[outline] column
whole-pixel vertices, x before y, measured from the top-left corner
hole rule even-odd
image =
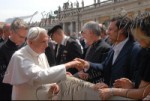
[[[69,31],[70,29],[70,34],[74,33],[73,32],[73,22],[70,22],[70,27]]]
[[[83,20],[82,22],[81,20],[81,30],[84,24]]]
[[[99,18],[95,18],[94,21],[99,23]]]
[[[76,33],[80,32],[78,31],[79,27],[78,20],[76,23],[76,31],[75,29]]]
[[[64,21],[63,26],[64,33],[66,31],[65,26],[66,28],[65,23]]]

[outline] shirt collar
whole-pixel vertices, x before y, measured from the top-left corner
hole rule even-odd
[[[37,57],[41,54],[39,54],[32,50],[30,46],[28,45],[26,45],[27,49],[33,56]]]
[[[65,35],[63,40],[62,41],[61,45],[67,46],[66,45],[67,41],[69,38],[69,37]]]
[[[93,46],[93,47],[98,45],[102,40],[100,39],[98,40],[94,42],[93,42],[91,46]]]
[[[8,40],[6,42],[7,45],[14,48],[18,48],[18,47],[13,41],[8,38]]]
[[[130,38],[127,38],[118,44],[113,46],[113,50],[116,51],[117,50],[121,51],[121,50],[125,44],[128,40]]]

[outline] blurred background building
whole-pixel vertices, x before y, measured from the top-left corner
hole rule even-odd
[[[43,27],[47,29],[51,28],[55,25],[57,24],[61,24],[62,25],[64,30],[66,33],[66,34],[70,35],[70,33],[76,33],[80,32],[82,27],[84,24],[85,23],[92,20],[93,21],[94,21],[105,24],[107,27],[110,19],[114,16],[122,15],[126,15],[125,14],[132,18],[133,18],[137,15],[145,11],[150,11],[150,0],[107,0],[103,1],[99,0],[93,0],[93,4],[86,6],[84,6],[84,0],[81,2],[76,1],[75,3],[72,2],[68,0],[68,2],[66,2],[61,6],[58,7],[58,10],[57,10],[53,12],[52,11],[47,13],[44,11],[41,13],[42,17],[40,22],[31,22],[32,18],[38,13],[37,10],[34,14],[27,16],[26,17],[26,18],[30,17],[30,23],[29,21],[30,26],[38,26]]]
[[[108,0],[101,2],[101,0],[94,0],[92,4],[88,6],[84,6],[84,2],[83,0],[80,4],[78,1],[76,3],[68,2],[64,3],[62,7],[59,6],[58,10],[57,10],[54,12],[55,16],[54,16],[50,14],[49,15],[47,18],[43,18],[41,21],[42,25],[41,26],[46,28],[50,28],[55,25],[57,24],[61,24],[63,27],[64,31],[68,34],[76,32],[77,33],[80,31],[84,23],[85,23],[92,20],[93,21],[94,21],[105,24],[107,27],[108,23],[108,20],[112,18],[114,16],[123,15],[127,14],[129,17],[133,18],[137,15],[145,11],[150,11],[150,0]]]

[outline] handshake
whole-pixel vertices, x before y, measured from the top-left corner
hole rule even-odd
[[[74,60],[67,63],[65,63],[65,64],[66,69],[73,68],[79,69],[77,70],[80,71],[86,68],[89,68],[89,62],[88,62],[84,60],[79,58],[75,58]]]

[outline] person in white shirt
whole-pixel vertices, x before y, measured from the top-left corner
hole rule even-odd
[[[60,81],[61,80],[65,80],[66,76],[66,69],[73,67],[75,67],[81,62],[76,61],[72,61],[65,64],[60,65],[52,67],[49,67],[49,65],[47,61],[47,59],[44,52],[46,47],[48,46],[48,37],[47,32],[45,29],[37,27],[34,27],[30,29],[27,36],[27,45],[22,48],[14,53],[10,61],[3,80],[3,83],[8,83],[12,85],[13,85],[12,96],[12,100],[48,100],[48,92],[51,86]]]

